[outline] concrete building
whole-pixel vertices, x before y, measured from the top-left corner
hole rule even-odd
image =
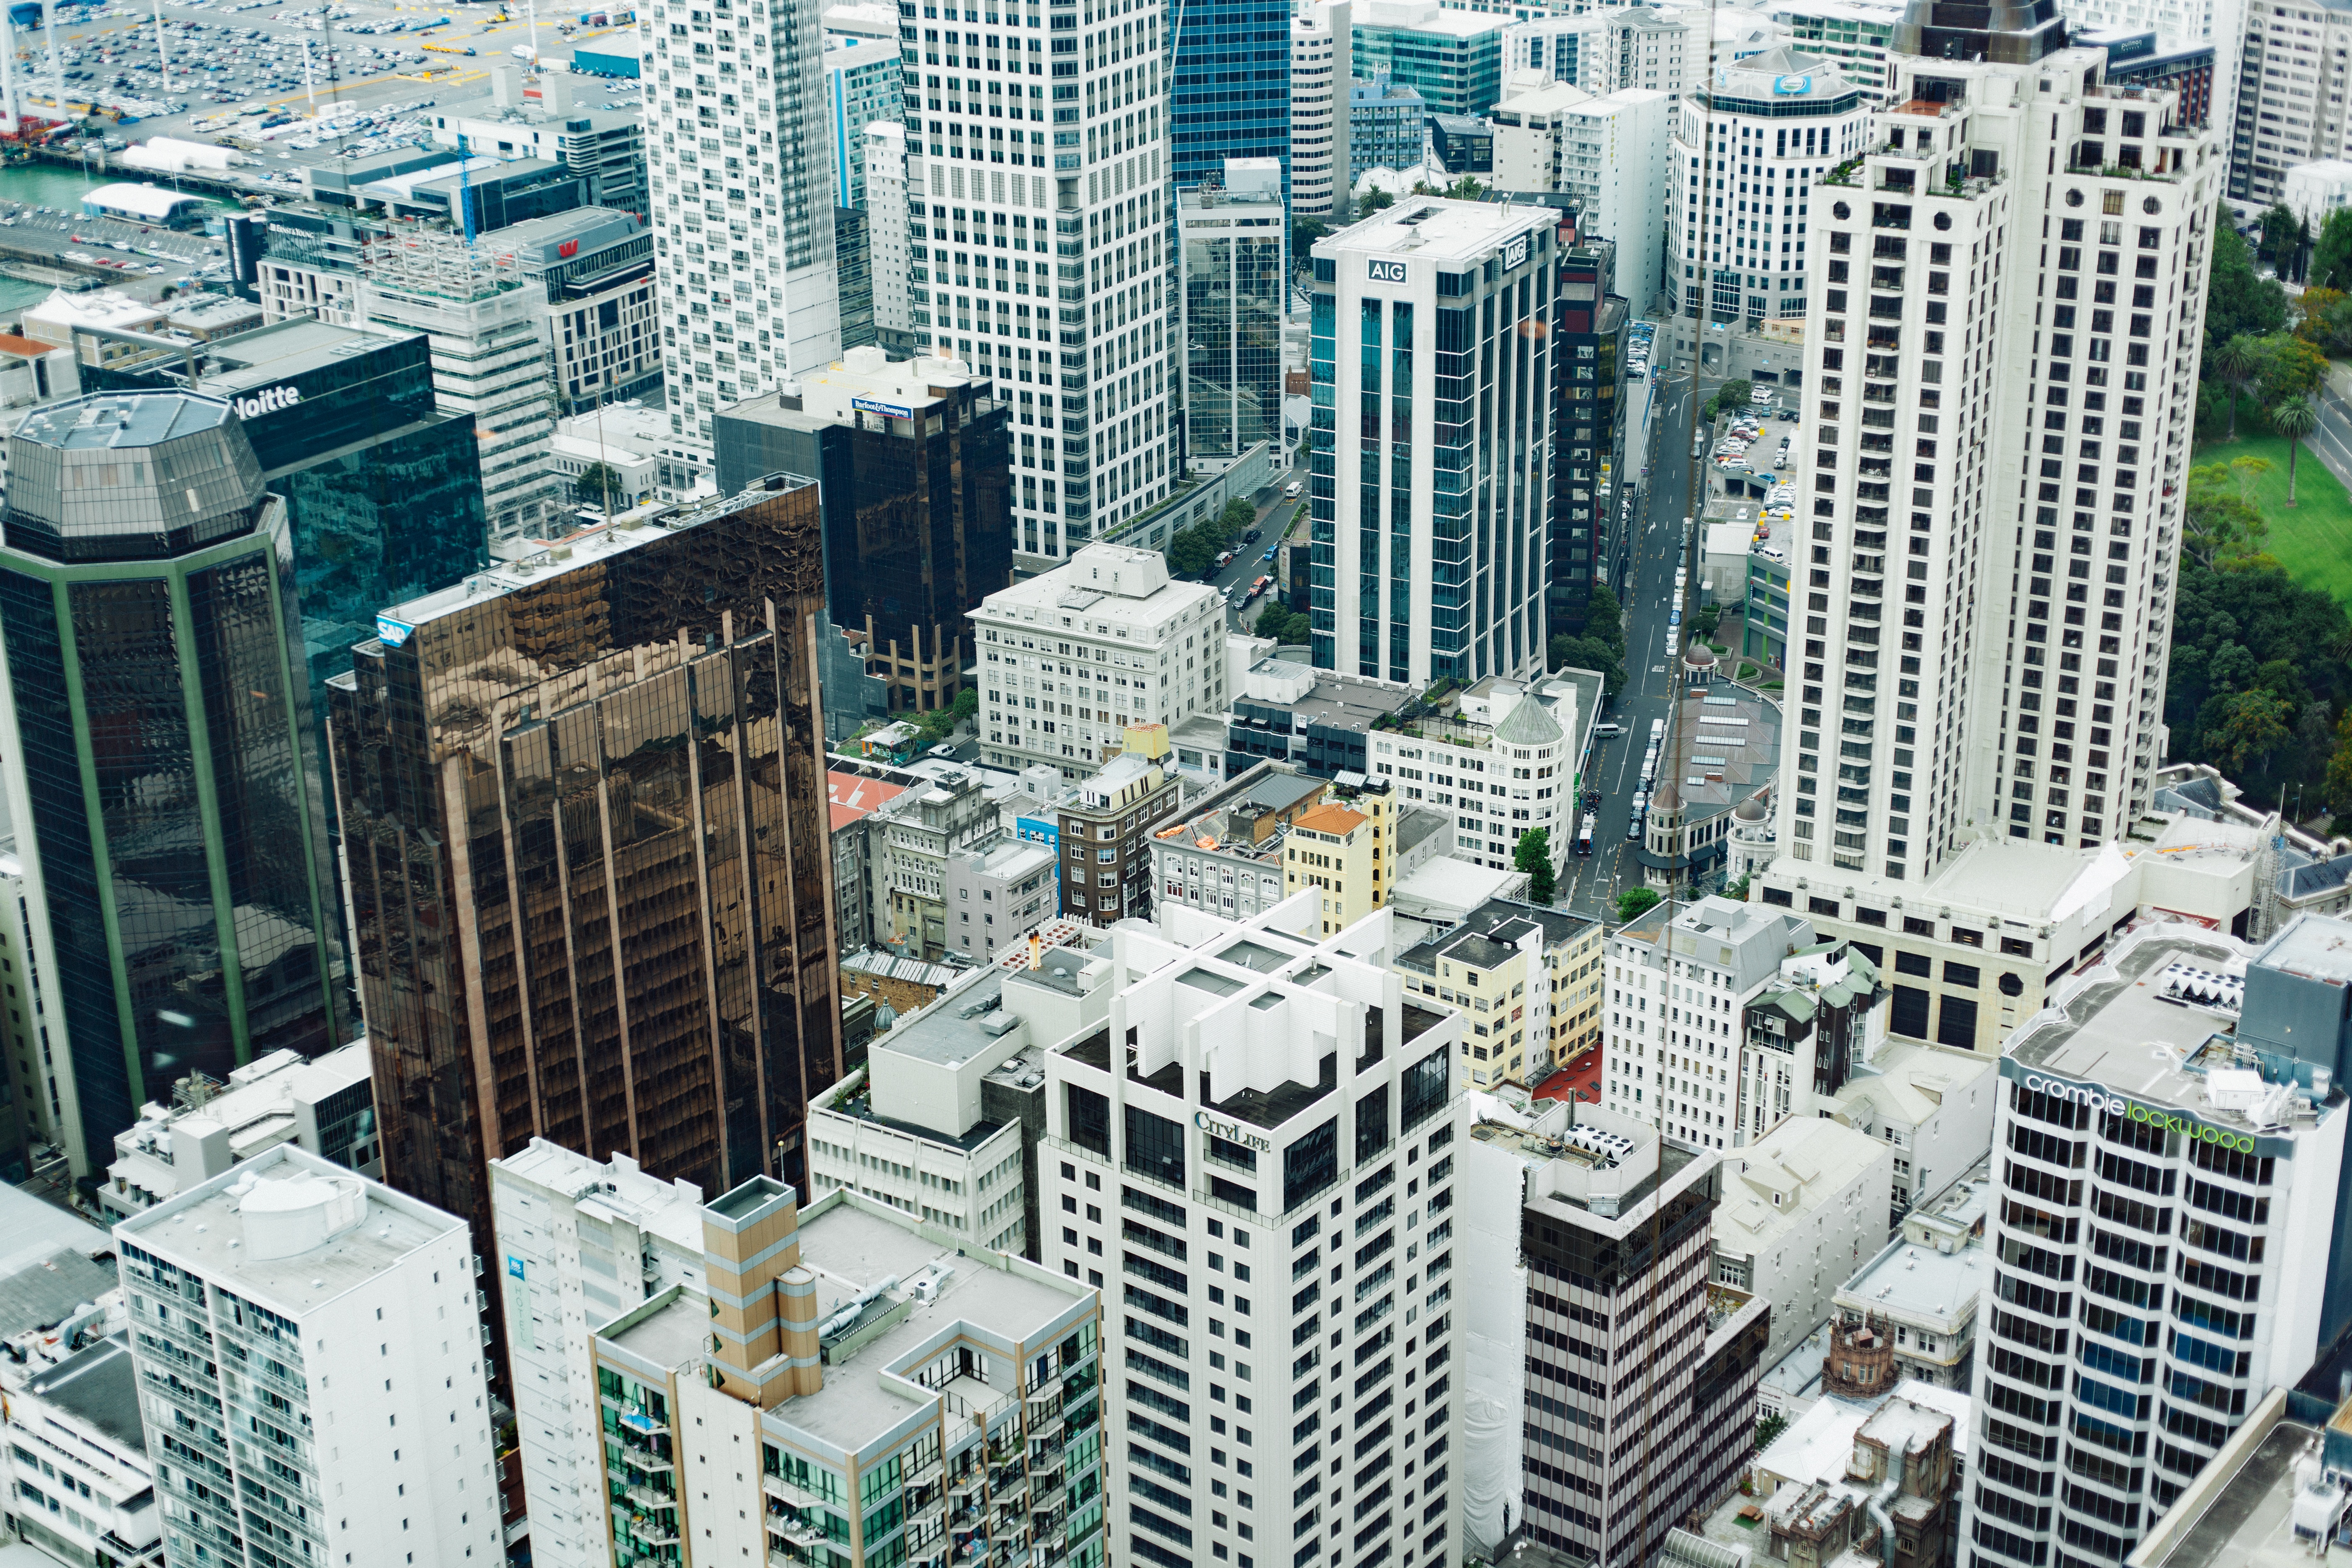
[[[911,358],[918,351],[911,291],[912,268],[908,219],[908,153],[904,124],[895,121],[875,121],[866,124],[864,143],[867,256],[877,344],[893,358]]]
[[[785,379],[838,359],[842,345],[834,233],[835,146],[827,102],[823,22],[817,6],[800,7],[772,26],[765,16],[749,18],[661,0],[640,9],[637,29],[644,58],[650,216],[656,237],[667,398],[677,433],[701,445],[716,409],[773,389]]]
[[[1831,1300],[1836,1325],[1844,1335],[1874,1334],[1885,1351],[1894,1377],[1966,1394],[1972,1387],[1980,1300],[1993,1275],[1993,1258],[1982,1244],[1992,1188],[1990,1160],[1904,1218],[1899,1234],[1835,1291]]]
[[[525,95],[512,66],[492,67],[494,95],[432,109],[433,142],[456,151],[461,145],[469,156],[546,161],[588,181],[584,204],[624,211],[646,222],[650,213],[645,126],[636,104],[621,107],[588,104],[564,74],[542,73],[535,98]]]
[[[2314,1561],[2332,1564],[2344,1553],[2340,1535],[2352,1501],[2352,1399],[2336,1401],[2276,1387],[2255,1405],[2230,1442],[2125,1560],[2127,1568],[2296,1568]]]
[[[514,253],[521,275],[544,291],[544,306],[540,329],[545,342],[559,413],[562,416],[634,397],[656,385],[661,374],[660,328],[655,308],[653,237],[632,213],[593,205],[513,225],[485,239]]]
[[[1930,1194],[1946,1191],[1978,1162],[1990,1143],[1993,1108],[1998,1093],[1996,1060],[1973,1052],[1928,1043],[1880,1038],[1868,1057],[1857,1061],[1844,1085],[1825,1100],[1815,1098],[1813,1114],[1826,1114],[1887,1142],[1895,1150],[1893,1204],[1898,1213]]]
[[[1433,0],[1365,0],[1354,16],[1351,61],[1356,78],[1369,81],[1386,76],[1418,93],[1431,113],[1483,117],[1499,97],[1502,35],[1509,18],[1443,7]]]
[[[1322,804],[1329,786],[1328,782],[1269,763],[1258,763],[1185,808],[1181,820],[1154,830],[1150,838],[1154,914],[1172,904],[1240,920],[1252,919],[1288,898],[1284,871],[1288,830],[1300,815]]]
[[[1661,1137],[1652,1126],[1590,1105],[1547,1100],[1522,1110],[1493,1096],[1469,1096],[1460,1155],[1465,1416],[1465,1537],[1492,1552],[1520,1531],[1532,1545],[1604,1563],[1650,1562],[1670,1529],[1733,1493],[1754,1450],[1753,1408],[1771,1310],[1761,1296],[1708,1283],[1712,1226],[1724,1176],[1717,1152]]]
[[[1837,1100],[1841,1091],[1879,1048],[1876,1015],[1886,994],[1874,964],[1851,943],[1823,942],[1801,945],[1780,961],[1776,973],[1741,1004],[1739,1027],[1742,1042],[1737,1121],[1742,1141],[1755,1142],[1787,1120],[1813,1118]]]
[[[946,865],[943,900],[949,917],[947,932],[950,950],[979,960],[1055,918],[1060,909],[1057,847],[1015,839],[950,856]]]
[[[1341,405],[1355,408],[1365,396],[1392,400],[1384,433],[1392,448],[1382,483],[1339,484],[1335,429],[1313,431],[1310,514],[1317,553],[1310,603],[1314,665],[1413,685],[1536,673],[1544,660],[1544,594],[1549,563],[1550,496],[1547,461],[1552,368],[1546,337],[1521,331],[1520,283],[1549,277],[1555,265],[1555,226],[1549,210],[1412,197],[1317,243],[1310,363]],[[1411,331],[1417,315],[1438,322],[1440,342],[1463,345],[1453,353],[1480,354],[1483,344],[1528,341],[1528,354],[1498,354],[1496,392],[1438,423],[1438,354],[1419,353],[1398,363],[1394,334]],[[1514,498],[1502,527],[1473,528],[1474,496]],[[1458,490],[1437,474],[1469,473]]]
[[[1170,767],[1164,731],[1140,725],[1130,732],[1129,748],[1065,796],[1056,808],[1057,851],[1060,858],[1061,914],[1105,927],[1126,916],[1148,917],[1151,910],[1153,830],[1182,807],[1183,785]]]
[[[647,503],[685,504],[714,497],[709,453],[688,447],[670,429],[667,414],[632,399],[596,407],[559,421],[551,446],[550,465],[576,503],[604,508],[601,487],[585,496],[579,489],[580,477],[596,466],[611,470],[615,481],[609,510],[613,516]]]
[[[1101,1568],[1107,1462],[1103,1455],[1099,1310],[1095,1296],[1017,1258],[963,1246],[948,1233],[848,1191],[835,1191],[802,1208],[793,1187],[758,1176],[702,1206],[704,1286],[679,1285],[596,1328],[590,1349],[600,1395],[612,1411],[599,1489],[620,1503],[601,1510],[608,1561],[659,1556],[690,1568],[785,1558],[830,1540],[835,1557],[855,1568],[1005,1548],[1024,1555],[1058,1535],[1071,1568]]]
[[[1406,974],[1405,988],[1425,1006],[1443,1005],[1469,1013],[1465,1082],[1475,1090],[1539,1083],[1554,1068],[1600,1042],[1601,922],[1513,900],[1497,898],[1482,902],[1452,929],[1436,933],[1398,954],[1395,965]]]
[[[1290,22],[1290,212],[1296,216],[1330,217],[1339,212],[1348,194],[1340,177],[1352,177],[1350,145],[1351,114],[1341,112],[1339,96],[1344,86],[1353,89],[1351,0],[1313,0],[1304,10],[1294,11]]]
[[[1620,293],[1615,280],[1620,250],[1613,240],[1578,234],[1561,248],[1558,281],[1560,305],[1555,318],[1555,449],[1553,542],[1548,593],[1548,625],[1552,636],[1585,630],[1592,585],[1621,575],[1630,549],[1633,521],[1625,448],[1633,423],[1627,413],[1633,303]],[[1627,286],[1655,291],[1636,279]]]
[[[1529,70],[1507,74],[1491,118],[1494,128],[1494,185],[1507,192],[1549,193],[1562,189],[1564,134],[1569,110],[1591,100],[1594,95],[1569,81],[1548,79],[1546,73]]]
[[[1888,107],[1887,93],[1894,80],[1887,58],[1905,11],[1903,5],[1867,0],[1784,0],[1771,8],[1771,20],[1789,33],[1791,47],[1814,57],[1829,59],[1842,78],[1854,87],[1874,110]]]
[[[1967,1509],[1967,1416],[1935,1398],[1933,1390],[1916,1384],[1897,1384],[1867,1402],[1825,1402],[1757,1457],[1753,1476],[1754,1501],[1744,1496],[1726,1500],[1697,1529],[1676,1530],[1666,1542],[1659,1561],[1683,1568],[1720,1561],[1725,1549],[1754,1551],[1760,1561],[1793,1563],[1906,1563],[1915,1568],[1945,1568],[1959,1560],[1955,1543]]]
[[[1654,195],[1667,177],[1673,108],[1667,94],[1652,88],[1626,88],[1569,108],[1562,124],[1559,178],[1554,188],[1580,199],[1579,238],[1605,237],[1615,245],[1614,290],[1646,309],[1663,275],[1667,225]]]
[[[2210,39],[2168,42],[2153,28],[2126,26],[2084,32],[2077,37],[2079,44],[2102,46],[2107,52],[2107,81],[2115,87],[2135,86],[2179,92],[2179,117],[2186,124],[2203,125],[2210,122],[2217,79],[2223,74],[2219,68],[2217,45]],[[2221,34],[2224,44],[2236,37],[2241,19],[2233,16]]]
[[[30,1364],[10,1380],[5,1424],[8,1450],[0,1457],[0,1479],[7,1486],[6,1519],[18,1541],[75,1568],[161,1568],[164,1561],[162,1517],[129,1336],[116,1331],[51,1364]]]
[[[1717,321],[1801,320],[1808,315],[1808,279],[1821,272],[1818,242],[1809,254],[1803,226],[1819,235],[1810,205],[1818,179],[1862,152],[1871,128],[1869,104],[1828,58],[1781,47],[1728,67],[1708,87],[1695,87],[1675,118],[1667,217],[1667,276],[1685,315]],[[1711,278],[1712,299],[1701,300]]]
[[[1227,698],[1223,605],[1214,587],[1172,581],[1160,552],[1095,544],[1057,568],[990,595],[971,615],[978,643],[981,707],[977,725],[988,762],[1005,768],[1048,762],[1074,781],[1117,755],[1129,725],[1178,725],[1195,716],[1225,711]]]
[[[151,1431],[184,1433],[154,1467],[166,1556],[173,1563],[209,1560],[252,1530],[248,1513],[267,1510],[272,1541],[317,1563],[413,1552],[424,1562],[497,1561],[504,1554],[484,1348],[478,1325],[477,1268],[466,1222],[290,1145],[281,1145],[119,1223],[114,1229],[130,1303],[131,1359],[139,1375],[142,1415]],[[174,1461],[182,1451],[209,1455],[208,1462]]]
[[[1979,1464],[1972,1533],[1979,1561],[2030,1563],[2056,1538],[2118,1562],[2214,1459],[2265,1390],[2296,1382],[2352,1319],[2352,1266],[2339,1226],[2347,1119],[2341,1074],[2347,1064],[2345,923],[2306,915],[2253,954],[2233,939],[2185,923],[2148,922],[2060,985],[2051,1006],[2012,1035],[2000,1063],[2004,1091],[1996,1119],[1997,1183],[1986,1245],[1997,1259],[1974,1384],[1979,1451],[2038,1455],[2032,1466]],[[2038,1484],[2061,1440],[2078,1457],[2054,1497]],[[2212,985],[2242,966],[2242,985]],[[2070,1352],[2055,1350],[2062,1325],[2070,1334]]]
[[[1386,911],[1326,941],[1296,933],[1315,924],[1304,897],[1244,923],[1172,909],[1161,931],[1124,923],[1109,936],[1118,974],[1105,1021],[1045,1055],[1047,1135],[1040,1159],[1047,1267],[1105,1292],[1108,1337],[1120,1338],[1135,1393],[1111,1405],[1106,1438],[1129,1462],[1112,1476],[1114,1553],[1171,1567],[1270,1541],[1318,1557],[1333,1532],[1351,1550],[1420,1565],[1460,1561],[1458,1426],[1453,1296],[1457,1274],[1452,1104],[1461,1028],[1454,1016],[1415,1006],[1390,972]]]
[[[1348,799],[1325,800],[1293,817],[1282,853],[1286,895],[1308,890],[1314,897],[1322,935],[1345,929],[1384,903],[1394,876],[1397,814],[1392,785],[1386,780],[1368,783]]]
[[[488,1163],[505,1314],[507,1352],[533,1560],[555,1568],[595,1568],[604,1563],[603,1436],[594,1369],[583,1352],[593,1329],[679,1284],[698,1288],[704,1281],[699,1215],[704,1194],[694,1183],[657,1181],[625,1153],[599,1162],[534,1136],[526,1149]]]
[[[719,488],[730,494],[773,472],[804,474],[818,479],[822,497],[830,618],[864,651],[866,672],[886,683],[891,711],[913,713],[952,708],[974,653],[970,611],[1013,579],[1013,405],[1009,393],[959,363],[924,358],[894,363],[878,346],[849,348],[837,364],[802,374],[794,386],[721,410],[711,423]]]
[[[377,1139],[368,1042],[362,1038],[310,1060],[289,1049],[271,1052],[231,1070],[223,1084],[196,1073],[174,1084],[170,1106],[150,1101],[142,1106],[139,1121],[114,1139],[114,1158],[95,1194],[100,1211],[112,1220],[129,1216],[272,1148],[288,1143],[371,1178],[381,1179],[383,1167]]]
[[[1280,163],[1271,159],[1227,161],[1221,186],[1180,187],[1176,198],[1180,314],[1184,349],[1184,409],[1188,458],[1234,459],[1256,444],[1280,441],[1282,380],[1281,329],[1289,273],[1285,260],[1290,243],[1282,196]]]
[[[2201,227],[2217,195],[2214,138],[2178,123],[2170,93],[2111,94],[2098,83],[2103,53],[2061,49],[2054,16],[2022,33],[1934,34],[1942,61],[1897,57],[1892,103],[1959,102],[1958,110],[1875,115],[1868,153],[1847,184],[1813,190],[1814,320],[1807,331],[1805,386],[1859,374],[1856,422],[1809,414],[1813,473],[1800,519],[1829,535],[1827,562],[1809,563],[1806,638],[1789,676],[1798,733],[1778,796],[1783,854],[1764,877],[1784,893],[1801,877],[1884,878],[1887,895],[1906,894],[1904,919],[1931,928],[1948,904],[1925,889],[1992,835],[2110,855],[2153,794],[2162,679],[2172,615],[2170,545],[2181,514],[2177,471],[2204,294]],[[2000,298],[2028,286],[2052,305],[2051,337],[2040,340]],[[1906,205],[1931,226],[1924,242],[1874,227],[1874,215]],[[1991,474],[2024,475],[2029,517],[1990,494]],[[2020,910],[2030,933],[2080,911],[2028,898]],[[2011,205],[2056,214],[2050,241],[2007,219]],[[1977,111],[2021,89],[2038,104],[2032,116]],[[1886,580],[1890,536],[1905,540],[1900,601]],[[1822,763],[1823,711],[1835,721],[1833,775]],[[1888,246],[1906,247],[1899,292]],[[1890,185],[1913,200],[1871,205]],[[1925,47],[1907,21],[1897,45]],[[1990,246],[1994,265],[1960,270]]]
[[[1747,1138],[1747,1124],[1738,1113],[1743,1082],[1770,1085],[1775,1104],[1766,1121],[1778,1121],[1778,1092],[1784,1077],[1795,1087],[1794,1070],[1761,1051],[1753,1068],[1744,1064],[1745,1010],[1780,975],[1782,961],[1813,945],[1813,932],[1804,921],[1750,904],[1714,896],[1693,903],[1664,902],[1615,931],[1609,941],[1602,1104],[1613,1113],[1661,1128],[1667,1135],[1715,1148],[1738,1148]]]
[[[934,961],[962,943],[953,941],[954,918],[950,910],[949,868],[951,861],[997,842],[1002,832],[996,809],[979,779],[967,770],[950,770],[940,776],[919,780],[876,804],[866,825],[872,877],[869,899],[875,942],[908,955]]]
[[[1771,1303],[1772,1323],[1765,1358],[1774,1363],[1831,1315],[1832,1294],[1886,1244],[1893,1155],[1886,1143],[1832,1121],[1791,1118],[1726,1159],[1723,1197],[1713,1229],[1713,1279],[1753,1293]]]
[[[1745,687],[1715,679],[1712,655],[1699,644],[1685,656],[1683,696],[1669,718],[1673,730],[1661,737],[1656,782],[1643,810],[1642,837],[1634,856],[1647,886],[1668,895],[1723,884],[1735,807],[1769,786],[1781,762],[1781,705]]]
[[[1405,684],[1319,669],[1305,662],[1265,654],[1234,676],[1224,739],[1224,773],[1234,778],[1262,760],[1287,763],[1294,771],[1323,778],[1370,771],[1373,731],[1416,699],[1419,690]]]
[[[1349,85],[1349,187],[1350,192],[1372,168],[1414,173],[1422,169],[1425,159],[1428,104],[1415,89],[1381,72],[1371,77],[1352,79]]]
[[[1502,869],[1513,866],[1520,838],[1528,832],[1544,831],[1555,873],[1564,869],[1573,852],[1578,760],[1584,752],[1568,737],[1583,734],[1591,714],[1578,711],[1585,693],[1573,680],[1524,681],[1491,678],[1464,692],[1452,708],[1370,740],[1368,773],[1374,779],[1395,782],[1402,803],[1422,804],[1454,814],[1454,836],[1447,854],[1477,865]]]
[[[868,208],[866,170],[867,126],[879,122],[903,125],[906,110],[897,40],[826,32],[822,58],[835,157],[833,204],[837,208]]]

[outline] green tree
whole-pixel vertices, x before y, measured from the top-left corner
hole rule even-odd
[[[2338,208],[2330,213],[2315,244],[2308,275],[2310,286],[2352,293],[2352,208]]]
[[[1465,174],[1453,182],[1443,194],[1449,198],[1472,201],[1483,200],[1488,189],[1473,176]]]
[[[2290,447],[2289,485],[2285,504],[2291,508],[2298,505],[2295,496],[2296,468],[2301,440],[2315,430],[2318,423],[2317,412],[2305,396],[2296,395],[2284,400],[2270,410],[2269,418],[2274,431],[2288,439]]]
[[[2255,346],[2262,358],[2257,375],[2259,401],[2268,408],[2292,398],[2309,396],[2326,383],[2329,367],[2326,354],[2311,343],[2292,334],[2281,332],[2260,340]]]
[[[1710,422],[1720,414],[1733,412],[1747,408],[1752,401],[1752,384],[1748,380],[1729,380],[1721,384],[1706,407],[1705,417]]]
[[[2260,255],[2284,278],[2291,271],[2300,230],[2300,218],[2283,203],[2276,203],[2258,219],[2261,234]]]
[[[1756,1445],[1759,1453],[1769,1447],[1786,1428],[1788,1422],[1786,1416],[1778,1413],[1763,1415],[1757,1424]]]
[[[1563,634],[1551,639],[1548,647],[1548,668],[1554,670],[1570,668],[1597,671],[1604,677],[1604,695],[1613,696],[1622,689],[1625,679],[1622,652],[1591,636],[1579,637]]]
[[[609,512],[625,508],[627,503],[625,485],[621,474],[609,465],[599,462],[588,465],[572,481],[573,499],[581,504],[598,507]]]
[[[1536,905],[1548,907],[1552,901],[1556,889],[1547,828],[1533,828],[1521,833],[1514,851],[1514,868],[1528,876],[1528,900]]]
[[[1331,231],[1329,225],[1318,218],[1311,216],[1301,216],[1294,220],[1291,230],[1291,258],[1294,266],[1303,265],[1310,259],[1312,247],[1316,241],[1328,236]]]
[[[1592,586],[1588,596],[1586,635],[1601,640],[1622,654],[1624,645],[1622,622],[1623,613],[1620,601],[1609,586],[1604,584]]]
[[[1236,497],[1228,501],[1218,516],[1217,521],[1227,542],[1255,524],[1256,510],[1248,500]]]
[[[2261,357],[2252,338],[2241,333],[2229,340],[2213,358],[2213,366],[2230,391],[2228,439],[2234,441],[2238,402],[2246,383],[2260,368]]]
[[[1718,628],[1722,611],[1721,605],[1712,601],[1699,606],[1691,618],[1692,628],[1701,638],[1712,640]]]
[[[2226,464],[2210,464],[2191,468],[2187,476],[2184,514],[2184,548],[2208,566],[2258,553],[2267,534],[2267,521],[2251,500],[2252,481],[2272,467],[2267,459],[2246,455]]]
[[[1735,882],[1727,883],[1722,891],[1724,897],[1738,901],[1748,901],[1751,879],[1751,875],[1744,875]]]
[[[1209,521],[1195,528],[1180,531],[1172,536],[1166,552],[1171,574],[1180,577],[1199,578],[1213,568],[1215,556],[1224,548],[1225,533],[1222,526],[1222,517]]]
[[[1355,198],[1355,206],[1358,216],[1362,216],[1392,206],[1395,198],[1392,194],[1382,188],[1376,186]]]
[[[2216,217],[2213,228],[2204,344],[2209,364],[2215,349],[2238,335],[2263,336],[2283,330],[2289,318],[2288,297],[2277,280],[2259,278],[2247,245],[2223,215]]]
[[[2207,733],[2207,747],[2238,774],[2266,767],[2269,753],[2288,738],[2287,705],[2270,691],[2258,689],[2242,692],[2226,701],[2218,724]]]
[[[953,718],[960,722],[974,720],[979,710],[979,695],[976,687],[965,686],[960,689],[954,700],[951,710]]]
[[[2327,803],[2336,814],[2340,824],[2352,811],[2352,705],[2347,707],[2335,731],[2336,743],[2327,762],[2323,780]]]
[[[1630,889],[1619,894],[1616,902],[1620,921],[1630,922],[1660,902],[1660,894],[1645,887]]]

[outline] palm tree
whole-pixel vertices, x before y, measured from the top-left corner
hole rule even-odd
[[[2252,340],[2244,334],[2237,334],[2223,344],[2217,353],[2216,367],[2231,387],[2231,400],[2228,440],[2234,441],[2238,401],[2244,384],[2260,367],[2261,356]]]
[[[2296,396],[2284,400],[2270,411],[2270,421],[2273,430],[2290,441],[2289,489],[2285,505],[2295,507],[2295,470],[2300,440],[2312,433],[2318,424],[2318,416],[2315,408],[2305,397]]]

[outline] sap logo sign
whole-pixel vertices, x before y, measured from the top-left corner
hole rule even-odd
[[[236,398],[233,402],[236,411],[241,419],[250,419],[288,407],[300,401],[301,394],[297,386],[282,385],[270,388],[251,396]]]
[[[400,648],[412,637],[415,629],[414,626],[379,613],[375,622],[378,639],[388,647]]]
[[[1371,260],[1368,266],[1368,279],[1371,282],[1402,284],[1408,281],[1407,264],[1402,261],[1383,260]]]

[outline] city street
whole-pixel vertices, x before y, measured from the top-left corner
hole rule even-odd
[[[1261,533],[1255,544],[1234,543],[1235,560],[1211,577],[1212,584],[1232,592],[1233,603],[1228,609],[1228,626],[1234,630],[1248,630],[1267,604],[1277,598],[1274,588],[1255,601],[1244,603],[1249,585],[1260,576],[1276,576],[1276,562],[1263,560],[1265,552],[1286,535],[1276,530],[1303,506],[1307,472],[1304,447],[1296,468],[1276,474],[1272,481],[1276,498],[1270,506],[1259,510],[1255,526]],[[1283,489],[1295,480],[1303,486],[1300,498],[1285,498]],[[1305,538],[1303,511],[1297,536]]]
[[[1571,858],[1557,889],[1555,903],[1576,913],[1614,921],[1618,893],[1641,884],[1627,832],[1651,723],[1666,716],[1669,673],[1673,653],[1667,625],[1677,564],[1683,560],[1681,524],[1691,507],[1689,449],[1696,409],[1688,370],[1666,370],[1654,409],[1643,502],[1624,581],[1612,584],[1626,608],[1626,687],[1602,713],[1622,728],[1622,734],[1595,743],[1587,782],[1602,792],[1591,858]]]

